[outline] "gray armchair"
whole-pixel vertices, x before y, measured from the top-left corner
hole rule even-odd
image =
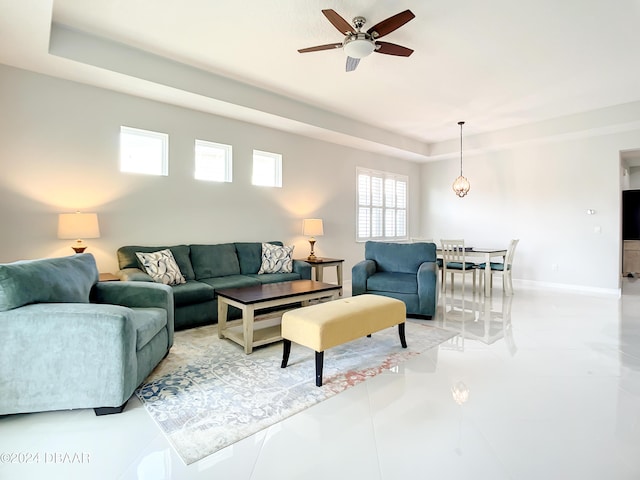
[[[79,254],[68,257],[23,261],[0,265],[0,400],[0,415],[64,409],[93,408],[97,415],[121,412],[135,389],[167,354],[173,342],[173,296],[169,286],[154,283],[132,282],[98,282],[98,271],[92,254]]]
[[[416,243],[406,244],[368,241],[365,245],[365,259],[352,267],[352,296],[368,293],[386,296],[402,300],[406,305],[408,316],[431,319],[435,315],[438,299],[438,266],[436,260],[436,245],[432,243]]]

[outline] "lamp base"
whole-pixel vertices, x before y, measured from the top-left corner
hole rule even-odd
[[[87,246],[82,239],[78,239],[71,247],[75,252],[77,254],[82,253],[86,250]]]
[[[312,237],[313,238],[309,239],[310,247],[310,253],[308,257],[306,258],[309,260],[315,260],[316,258],[315,254],[314,253],[314,247],[316,240]]]

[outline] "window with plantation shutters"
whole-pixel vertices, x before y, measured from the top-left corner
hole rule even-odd
[[[357,168],[357,237],[357,241],[376,240],[407,240],[407,211],[408,177],[401,175],[362,168]]]

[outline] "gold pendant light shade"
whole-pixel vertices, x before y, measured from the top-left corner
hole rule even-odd
[[[465,196],[469,192],[470,188],[470,184],[467,178],[461,175],[455,179],[452,186],[454,191],[457,196],[461,198]]]

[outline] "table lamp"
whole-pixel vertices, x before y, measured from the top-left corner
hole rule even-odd
[[[92,238],[99,238],[100,234],[97,213],[85,213],[78,212],[74,213],[67,213],[59,214],[58,229],[58,238],[63,239],[76,239],[76,243],[70,247],[77,253],[83,253],[88,246],[81,239]]]
[[[315,260],[314,247],[316,241],[315,236],[323,236],[323,223],[322,219],[317,219],[314,218],[310,219],[303,219],[303,235],[311,237],[309,239],[311,251],[310,249],[310,254],[307,259],[310,260]]]

